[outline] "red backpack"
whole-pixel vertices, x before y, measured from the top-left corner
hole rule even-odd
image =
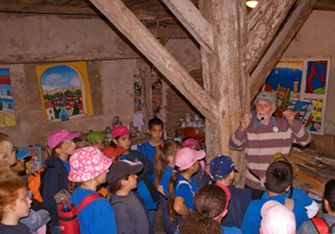
[[[323,218],[319,217],[315,217],[311,219],[311,220],[314,226],[318,233],[319,234],[332,234],[332,229],[335,225],[335,222],[333,225],[329,226],[327,222]]]
[[[65,208],[63,204],[58,204],[57,209],[59,220],[59,225],[61,230],[60,234],[80,234],[80,230],[77,215],[80,211],[93,201],[99,198],[101,198],[102,197],[96,194],[91,194],[87,196],[86,196],[76,208],[72,204],[70,207],[66,207]]]

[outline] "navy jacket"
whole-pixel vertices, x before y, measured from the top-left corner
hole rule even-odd
[[[42,180],[42,193],[43,201],[47,210],[49,211],[52,225],[58,225],[58,221],[57,208],[56,203],[53,197],[58,192],[63,189],[68,189],[68,173],[62,160],[55,156],[53,156],[45,162],[46,170]]]

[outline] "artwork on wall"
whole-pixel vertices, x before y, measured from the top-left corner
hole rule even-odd
[[[275,115],[280,117],[282,112],[286,109],[292,109],[298,112],[297,118],[314,134],[323,134],[324,130],[324,120],[326,104],[327,87],[329,72],[330,58],[301,58],[295,59],[284,59],[277,64],[270,74],[265,83],[264,89],[267,91],[274,91],[277,95],[277,110]]]
[[[64,62],[66,63],[61,63],[36,66],[37,76],[39,88],[45,114],[45,118],[47,122],[55,122],[64,121],[88,115],[93,115],[93,111],[91,94],[88,77],[86,62]]]
[[[0,68],[0,127],[16,126],[16,119],[14,113],[14,102],[12,93],[12,89],[10,77],[10,72],[8,68]]]
[[[138,74],[134,74],[133,76],[134,82],[134,112],[142,112],[143,110],[144,105],[143,100],[143,87],[142,83],[141,78]]]
[[[163,88],[162,90],[163,85],[162,81],[158,75],[154,73],[151,76],[152,102],[152,106],[153,116],[158,117],[163,107],[163,102],[162,95]]]
[[[29,152],[29,157],[27,161],[25,163],[26,173],[29,174],[30,174],[42,168],[43,164],[43,154],[42,147],[40,146],[22,146],[17,148],[20,151]]]

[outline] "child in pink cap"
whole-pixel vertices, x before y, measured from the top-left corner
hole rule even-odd
[[[193,199],[195,194],[198,190],[197,184],[193,181],[191,177],[198,171],[199,167],[199,161],[205,157],[205,153],[203,150],[197,151],[186,147],[178,151],[175,157],[175,167],[177,170],[173,172],[170,182],[169,187],[169,192],[168,203],[170,218],[172,220],[176,218],[176,214],[182,216],[187,215],[190,211],[194,210],[194,206]]]
[[[68,176],[68,179],[73,182],[79,183],[79,187],[74,190],[71,197],[71,202],[77,207],[88,196],[92,194],[97,194],[96,191],[98,185],[105,183],[107,173],[112,163],[112,160],[106,157],[99,149],[92,147],[84,147],[76,150],[70,159],[70,172]],[[78,220],[81,234],[97,234],[101,233],[108,234],[117,234],[117,229],[114,210],[106,198],[101,197],[92,201],[78,213]]]
[[[55,203],[54,197],[59,191],[63,189],[68,190],[68,181],[67,177],[70,170],[70,167],[68,161],[69,156],[74,152],[76,146],[73,139],[81,135],[78,133],[74,133],[64,129],[60,130],[56,130],[50,133],[48,137],[48,147],[50,151],[51,156],[49,160],[45,161],[46,170],[42,182],[42,193],[43,201],[47,210],[49,211],[51,219],[51,228],[54,234],[60,233],[60,229],[58,225],[58,218],[56,202]]]

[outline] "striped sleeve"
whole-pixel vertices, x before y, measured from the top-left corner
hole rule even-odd
[[[236,150],[243,150],[245,148],[247,135],[246,131],[242,132],[239,127],[232,135],[230,139],[229,145],[231,149]]]
[[[311,135],[310,133],[305,126],[303,126],[300,122],[296,121],[294,121],[293,124],[290,125],[290,127],[292,130],[294,138],[294,143],[298,144],[302,146],[304,146],[311,142]]]

